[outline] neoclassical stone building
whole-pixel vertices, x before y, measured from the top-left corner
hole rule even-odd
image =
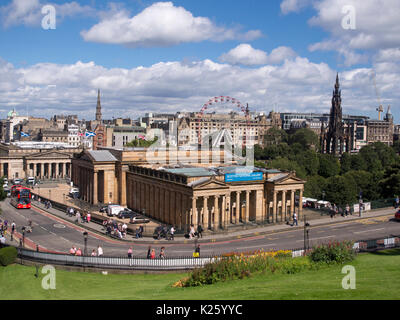
[[[33,177],[40,179],[65,178],[71,176],[71,161],[74,153],[80,153],[82,149],[76,148],[66,148],[56,143],[23,142],[12,144],[0,144],[0,176],[4,176],[9,179]]]
[[[249,173],[239,173],[244,168],[235,166],[212,168],[202,168],[190,167],[175,169],[153,169],[137,166],[130,166],[126,179],[127,199],[128,207],[137,210],[144,210],[146,215],[164,223],[175,225],[179,229],[187,230],[191,224],[197,226],[201,224],[204,228],[216,231],[240,224],[255,223],[277,223],[289,220],[296,209],[302,219],[302,206],[295,208],[297,194],[298,203],[302,203],[302,199],[305,181],[298,178],[291,172],[284,172],[254,168],[249,169]]]
[[[295,173],[238,166],[231,162],[215,161],[217,155],[203,151],[190,154],[185,151],[177,151],[178,154],[161,151],[151,157],[143,150],[133,150],[108,148],[103,150],[83,152],[72,160],[72,181],[79,187],[82,198],[92,204],[105,203],[117,203],[135,210],[144,211],[146,215],[163,223],[175,225],[178,229],[187,230],[190,224],[201,225],[206,229],[218,231],[232,226],[253,223],[276,223],[288,221],[295,210],[302,219],[302,205],[296,209],[296,203],[302,203],[304,181],[296,177]],[[181,158],[183,152],[188,161],[184,163],[174,160]],[[224,159],[224,151],[218,151],[220,159]],[[211,161],[207,164],[200,162],[206,158]],[[158,158],[166,160],[162,163],[156,163]]]

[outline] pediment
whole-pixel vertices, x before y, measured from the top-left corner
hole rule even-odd
[[[274,184],[277,185],[281,185],[298,184],[300,183],[303,184],[307,182],[297,177],[292,175],[289,175],[285,177],[275,181]]]
[[[28,155],[24,158],[33,160],[38,159],[50,159],[54,158],[59,159],[70,159],[71,157],[72,156],[66,153],[54,151],[49,151],[47,152],[40,152]]]
[[[229,188],[229,186],[222,182],[212,179],[209,180],[194,186],[193,188],[196,190],[204,190],[221,189],[225,189]]]

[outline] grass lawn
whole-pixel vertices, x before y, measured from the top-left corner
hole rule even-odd
[[[0,293],[1,299],[75,299],[98,300],[104,299],[121,300],[127,299],[132,300],[192,300],[227,300],[234,299],[238,300],[299,299],[349,300],[354,299],[400,299],[400,248],[373,253],[360,255],[351,263],[356,269],[356,290],[344,290],[341,286],[342,280],[345,275],[341,273],[342,266],[329,266],[316,271],[308,271],[293,275],[273,274],[262,274],[254,275],[250,278],[194,288],[171,288],[172,284],[185,276],[185,274],[119,275],[104,275],[100,273],[82,273],[57,270],[56,277],[56,290],[43,290],[40,283],[45,275],[39,273],[39,278],[35,278],[35,268],[16,265],[5,267],[0,267]]]

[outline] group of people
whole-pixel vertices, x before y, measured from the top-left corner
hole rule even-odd
[[[336,215],[340,214],[342,217],[346,217],[353,214],[350,207],[348,203],[343,211],[343,208],[341,207],[339,207],[335,204],[333,204],[330,209],[330,216],[332,219],[336,217]]]
[[[198,225],[197,230],[196,232],[195,228],[193,224],[190,227],[190,229],[188,235],[190,239],[192,239],[196,237],[198,238],[202,238],[202,232],[204,231],[201,225]]]
[[[47,200],[47,202],[46,200],[44,204],[46,209],[48,209],[52,208],[52,205],[50,201],[51,200]]]
[[[69,253],[70,255],[77,256],[82,256],[83,254],[81,248],[78,248],[78,249],[74,246],[70,249]],[[91,256],[96,256],[100,257],[103,256],[103,250],[101,246],[99,245],[97,248],[97,252],[96,249],[94,249],[92,251]]]
[[[164,225],[157,227],[155,231],[155,238],[158,240],[162,239],[160,238],[164,238],[167,240],[174,240],[174,235],[176,230],[175,230],[174,226],[168,227],[167,225]]]
[[[1,248],[4,244],[5,246],[6,240],[5,235],[7,234],[8,226],[8,220],[3,220],[5,221],[0,220],[0,246]],[[11,226],[11,240],[13,240],[13,235],[15,231],[16,227],[16,225],[14,221]]]
[[[75,222],[80,223],[89,223],[91,220],[91,216],[90,212],[86,211],[83,211],[82,213],[78,210],[71,207],[68,207],[67,210],[67,215],[70,217],[74,217],[75,215],[76,219]]]
[[[156,254],[155,249],[152,249],[150,245],[148,248],[147,257],[147,259],[156,259]],[[160,253],[159,253],[158,257],[161,259],[165,259],[166,257],[165,251],[165,247],[161,247]]]
[[[118,223],[114,220],[111,219],[103,221],[105,222],[102,223],[106,230],[106,234],[110,236],[114,236],[120,239],[124,239],[126,238],[128,226],[127,227],[126,223]]]

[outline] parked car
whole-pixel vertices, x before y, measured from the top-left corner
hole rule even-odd
[[[139,214],[127,208],[125,208],[125,209],[119,212],[117,216],[117,217],[121,219],[125,219],[129,218],[130,219],[139,216]]]
[[[398,210],[395,214],[395,219],[396,221],[400,221],[400,210]]]
[[[79,188],[71,188],[69,194],[69,196],[75,199],[79,198],[80,196]]]
[[[130,224],[146,224],[150,222],[150,220],[140,215],[130,218]]]
[[[22,180],[20,178],[16,178],[12,181],[14,181],[14,185],[18,185],[22,183]]]
[[[35,178],[33,177],[28,177],[26,181],[27,181],[27,184],[34,185],[35,183]]]

